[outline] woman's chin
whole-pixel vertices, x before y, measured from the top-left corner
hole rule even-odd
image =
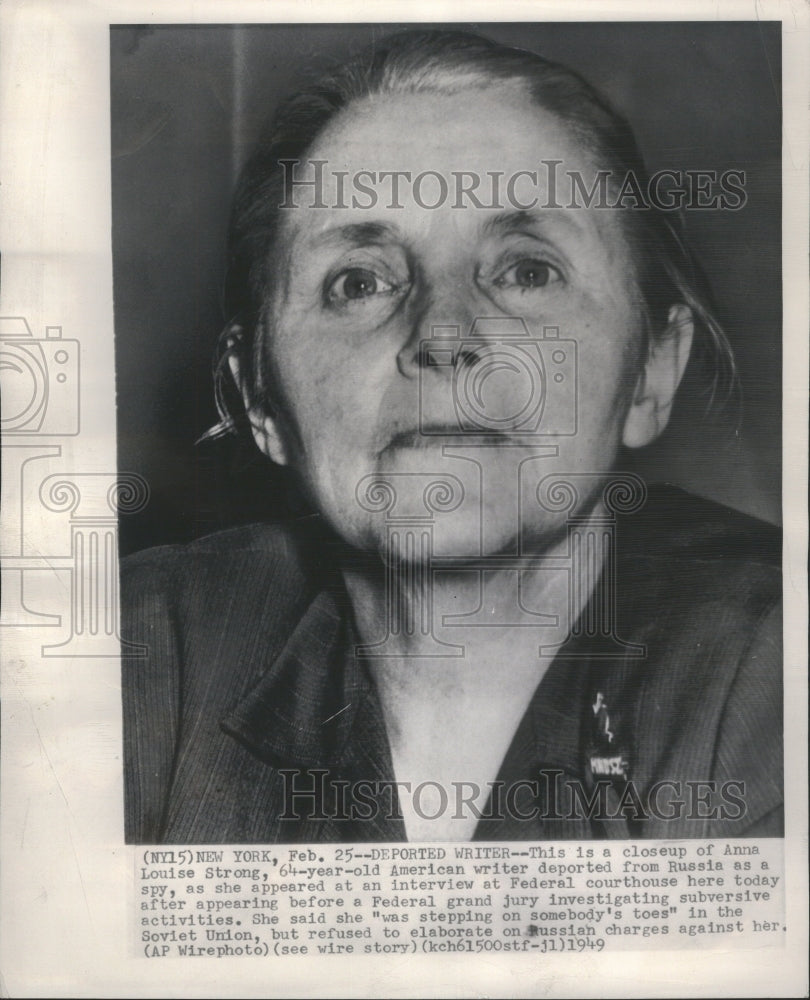
[[[427,520],[420,522],[414,520],[390,521],[381,531],[379,525],[375,525],[358,538],[358,547],[369,553],[375,553],[382,562],[389,565],[404,564],[433,564],[436,569],[452,571],[454,562],[458,561],[458,569],[474,569],[480,560],[501,555],[515,556],[518,551],[518,539],[513,530],[492,534],[483,539],[476,519],[461,516],[457,518],[447,517],[432,522]]]

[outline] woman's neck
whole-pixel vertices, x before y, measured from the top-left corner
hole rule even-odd
[[[518,570],[505,568],[455,572],[405,564],[386,570],[382,565],[346,568],[343,575],[353,608],[360,653],[367,662],[377,690],[386,723],[396,779],[415,786],[427,781],[448,788],[462,782],[478,787],[477,808],[485,806],[488,783],[494,780],[525,710],[552,660],[540,654],[540,647],[553,647],[562,643],[590,597],[602,564],[596,551],[587,581],[574,579],[565,536],[550,549]],[[426,824],[400,796],[409,839],[469,839],[475,828],[475,816],[438,817]]]
[[[572,559],[570,538],[563,533],[542,553],[521,557],[518,564],[510,557],[491,556],[456,570],[444,559],[431,564],[416,560],[393,561],[386,567],[378,557],[345,562],[342,574],[352,607],[359,644],[358,653],[370,663],[373,675],[420,674],[420,685],[433,675],[439,688],[443,677],[452,675],[474,689],[478,671],[491,678],[490,669],[497,664],[509,669],[497,675],[499,685],[525,671],[536,676],[543,666],[538,647],[554,647],[563,642],[591,596],[602,569],[603,547],[596,543],[586,559]],[[580,538],[588,535],[588,527],[580,525]],[[409,683],[405,676],[397,684]]]

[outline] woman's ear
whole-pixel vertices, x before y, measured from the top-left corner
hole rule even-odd
[[[694,323],[691,309],[683,304],[672,305],[669,311],[667,326],[663,334],[650,344],[647,360],[638,378],[630,408],[626,418],[623,433],[623,445],[632,448],[639,448],[651,443],[662,433],[669,421],[675,395],[683,375],[690,353],[694,330]]]
[[[277,464],[284,465],[289,464],[286,450],[276,418],[269,415],[253,402],[250,392],[242,377],[240,361],[236,353],[231,353],[228,357],[228,362],[233,379],[240,392],[254,439],[260,451]]]

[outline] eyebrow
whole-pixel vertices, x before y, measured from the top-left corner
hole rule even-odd
[[[384,222],[347,223],[330,227],[316,234],[308,234],[306,243],[313,244],[319,249],[359,248],[364,246],[379,245],[403,240],[402,232],[397,225]],[[483,233],[499,235],[518,229],[543,229],[558,222],[578,233],[583,232],[580,223],[572,218],[568,212],[544,209],[503,211],[486,219],[482,227]]]
[[[582,232],[581,224],[566,211],[562,211],[551,209],[535,209],[514,210],[500,213],[493,217],[488,218],[484,224],[483,231],[488,234],[500,235],[510,231],[531,228],[544,228],[550,224],[562,223],[566,227],[580,233]]]
[[[399,228],[388,223],[370,222],[352,223],[332,227],[321,232],[310,238],[319,247],[338,247],[345,246],[358,247],[370,245],[378,245],[391,241],[399,235]]]

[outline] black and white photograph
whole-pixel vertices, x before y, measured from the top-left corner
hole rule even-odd
[[[122,584],[123,639],[147,650],[124,661],[126,835],[135,843],[529,840],[782,835],[781,480],[780,25],[679,23],[408,26],[115,27],[111,30],[114,260],[120,463],[151,483],[152,502],[126,526]]]

